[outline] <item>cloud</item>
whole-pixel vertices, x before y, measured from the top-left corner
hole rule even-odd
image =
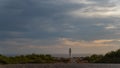
[[[117,27],[113,25],[109,25],[104,28],[109,30],[110,29],[116,29]]]
[[[93,53],[91,54],[96,53],[105,54],[106,52],[117,49],[119,46],[119,44],[114,44],[110,42],[113,42],[118,41],[119,43],[119,40],[99,40],[89,41],[79,40],[75,40],[67,38],[61,38],[59,39],[61,42],[61,47],[66,48],[64,47],[71,48],[72,48],[74,53],[91,53],[89,54]]]
[[[77,9],[72,11],[67,14],[70,14],[71,16],[78,17],[91,17],[89,18],[93,17],[91,18],[95,17],[93,18],[100,17],[98,18],[103,17],[118,17],[119,19],[119,16],[120,12],[119,14],[120,10],[119,11],[120,6],[117,4],[119,4],[118,0],[114,1],[116,0],[108,0],[110,1],[106,0],[107,1],[103,0],[102,1],[96,0],[88,0],[87,2],[90,2],[88,1],[93,2],[95,2],[88,5],[86,5],[82,8]],[[82,0],[85,1],[86,2],[86,0]]]
[[[13,39],[5,41],[1,41],[0,44],[5,46],[0,46],[1,52],[3,54],[7,54],[9,50],[10,55],[11,54],[24,54],[37,53],[52,54],[66,54],[68,53],[68,49],[71,48],[72,48],[73,52],[73,53],[77,54],[84,53],[86,54],[91,53],[89,54],[93,53],[91,54],[96,53],[105,53],[111,50],[114,50],[118,48],[119,46],[120,45],[116,44],[117,45],[113,44],[106,43],[108,44],[100,43],[95,43],[91,41],[92,42],[88,41],[78,40],[74,40],[67,38],[58,38],[60,39],[52,40],[48,40],[47,44],[45,41],[41,40],[37,39],[39,40],[27,39]],[[114,45],[114,49],[113,46],[113,45]],[[102,52],[101,50],[102,48]]]
[[[118,40],[97,40],[91,41],[77,40],[73,40],[65,38],[63,38],[62,40],[61,38],[63,45],[72,46],[76,46],[80,47],[78,46],[87,47],[92,47],[97,46],[95,47],[99,46],[97,47],[101,46],[99,47],[104,46],[102,47],[106,46],[110,46],[112,45],[108,43],[116,41]],[[106,43],[106,44],[105,45],[105,43]]]
[[[93,41],[93,43],[107,43],[115,41],[113,40],[97,40]]]
[[[114,5],[114,4],[109,3],[105,5],[94,5],[96,4],[86,6],[83,8],[82,8],[75,10],[71,11],[69,14],[75,17],[118,17],[119,19],[120,9],[119,11],[119,6]]]
[[[96,1],[84,0],[71,0],[69,1],[73,3],[84,4],[94,4],[95,2]]]
[[[76,51],[76,52],[80,50],[76,48],[78,48],[77,47],[81,49],[80,51],[85,52],[90,50],[91,49],[96,49],[100,47],[103,49],[108,47],[110,49],[116,49],[119,42],[113,39],[119,39],[120,35],[119,26],[120,28],[119,11],[119,1],[117,0],[116,1],[110,0],[69,0],[71,1],[65,0],[0,0],[0,43],[0,47],[1,53],[14,53],[16,49],[18,53],[31,53],[35,51],[35,52],[39,53],[39,52],[43,53],[47,53],[48,52],[44,50],[46,49],[50,51],[47,51],[50,53],[55,52],[48,48],[53,48],[53,50],[57,48],[58,48],[59,52],[63,52],[61,53],[67,52],[67,48],[71,47],[75,47]],[[102,50],[99,50],[99,54],[100,52]],[[108,51],[108,49],[104,51]],[[96,42],[98,43],[93,43]],[[7,50],[9,51],[4,51]]]
[[[0,29],[2,34],[1,33],[1,37],[8,38],[14,37],[10,34],[12,32],[20,32],[24,33],[19,37],[26,38],[33,38],[46,39],[51,38],[68,37],[81,39],[88,40],[86,39],[102,38],[100,37],[95,36],[97,32],[97,35],[101,36],[101,33],[104,33],[104,35],[110,34],[110,32],[109,31],[105,31],[104,28],[106,26],[93,26],[93,25],[98,23],[99,22],[102,24],[106,25],[108,22],[109,24],[114,22],[114,19],[108,18],[102,19],[104,18],[96,18],[98,19],[90,18],[82,18],[84,17],[78,18],[80,17],[75,18],[71,16],[70,17],[67,13],[81,9],[84,9],[90,5],[92,5],[99,3],[99,1],[81,0],[83,1],[76,0],[73,3],[73,0],[70,1],[70,2],[62,0],[62,1],[57,0],[53,1],[55,0],[48,1],[50,0],[39,0],[41,1],[35,0],[34,1],[32,0],[28,1],[24,0],[19,1],[13,0],[9,1],[5,1],[3,6],[0,7],[2,7],[1,10],[6,12],[1,12],[1,17],[2,19],[0,25],[1,25]],[[94,4],[83,4],[78,2],[85,2],[89,3],[94,2]],[[97,9],[100,10],[104,10],[103,6],[101,9]],[[96,6],[96,8],[94,10],[98,8]],[[108,11],[110,10],[109,8]],[[93,6],[89,6],[91,7]],[[8,33],[9,31],[10,33]],[[16,38],[15,36],[14,38]],[[80,4],[77,4],[78,3]],[[106,11],[106,8],[105,9]]]

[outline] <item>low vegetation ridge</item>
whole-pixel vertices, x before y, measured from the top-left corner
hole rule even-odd
[[[8,57],[6,56],[0,55],[0,64],[38,64],[42,63],[40,64],[51,63],[71,63],[71,60],[74,60],[74,63],[120,63],[120,49],[117,49],[119,50],[109,52],[104,55],[97,55],[95,54],[90,56],[84,57],[80,58],[82,57],[65,58],[61,57],[61,58],[51,56],[51,55],[36,54],[24,55],[16,56],[12,57]]]
[[[11,57],[7,57],[7,56],[0,55],[0,63],[3,64],[23,64],[30,63],[28,64],[33,63],[51,63],[55,62],[55,58],[50,55],[46,55],[40,54],[41,55],[36,54],[33,54],[29,55],[23,55]]]
[[[104,55],[97,55],[95,54],[89,57],[89,56],[84,58],[84,59],[89,61],[91,63],[120,63],[120,49],[117,49],[119,50],[109,52]]]

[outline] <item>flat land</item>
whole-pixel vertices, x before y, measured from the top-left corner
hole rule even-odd
[[[0,68],[120,68],[120,64],[74,64],[70,63],[72,64],[14,64],[4,65],[0,65]]]

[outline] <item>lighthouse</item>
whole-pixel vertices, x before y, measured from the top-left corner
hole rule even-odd
[[[72,51],[70,47],[69,49],[69,61],[71,64],[72,60],[72,53],[71,55]]]
[[[71,60],[72,57],[72,53],[71,55],[72,51],[70,47],[69,49],[69,57]]]

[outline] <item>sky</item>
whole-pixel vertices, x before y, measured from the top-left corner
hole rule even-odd
[[[120,1],[118,0],[0,0],[0,54],[29,54],[33,53],[44,54],[67,54],[69,48],[72,48],[72,53],[77,54],[104,54],[112,50],[120,49]]]

